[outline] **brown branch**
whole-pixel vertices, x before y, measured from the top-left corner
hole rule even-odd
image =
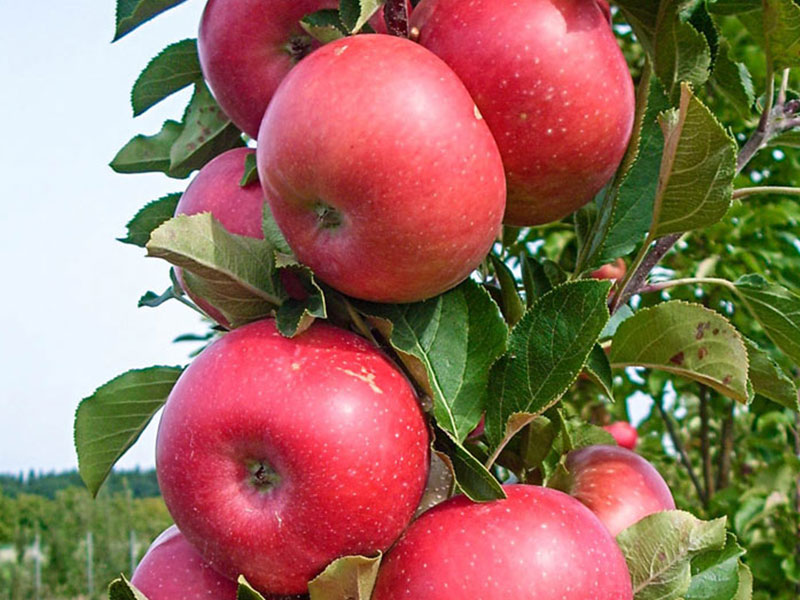
[[[722,490],[728,487],[730,480],[731,465],[734,442],[734,402],[730,400],[728,411],[723,422],[721,438],[722,440],[718,462],[718,467],[716,485],[716,490]]]
[[[707,386],[700,384],[699,400],[700,404],[701,434],[701,449],[703,464],[703,477],[706,496],[709,500],[713,496],[715,491],[714,487],[711,455],[710,448],[709,398],[710,391]]]
[[[658,410],[666,426],[670,438],[678,453],[682,463],[687,471],[689,476],[704,507],[708,507],[708,498],[697,476],[686,451],[678,436],[674,426],[663,404],[663,396],[653,402]]]

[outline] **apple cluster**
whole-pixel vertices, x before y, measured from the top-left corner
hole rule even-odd
[[[561,219],[591,199],[616,171],[632,133],[634,105],[632,80],[610,26],[608,5],[602,0],[423,0],[410,12],[410,38],[389,34],[379,11],[370,23],[375,33],[346,36],[322,44],[298,24],[304,16],[339,6],[330,0],[207,0],[197,44],[203,75],[222,109],[257,147],[228,150],[202,168],[181,198],[175,214],[211,213],[230,233],[261,239],[265,204],[295,257],[322,281],[343,294],[372,302],[406,303],[431,298],[462,282],[485,258],[503,224],[526,226]],[[570,453],[565,491],[521,484],[505,486],[505,499],[481,505],[457,495],[414,518],[425,489],[431,457],[429,425],[414,388],[396,364],[363,337],[319,321],[291,339],[281,335],[273,319],[265,319],[231,330],[204,350],[183,373],[168,398],[159,427],[156,456],[159,486],[176,525],[155,541],[131,580],[149,599],[236,598],[235,579],[242,574],[255,589],[272,597],[308,593],[308,583],[338,557],[385,553],[372,599],[506,598],[631,600],[631,578],[613,535],[651,512],[675,508],[669,490],[652,466],[632,452],[617,447],[589,447]],[[177,270],[177,279],[197,305],[226,330],[232,324],[192,286],[193,273]],[[255,159],[259,181],[248,182],[245,164]]]

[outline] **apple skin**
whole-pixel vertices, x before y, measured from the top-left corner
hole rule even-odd
[[[150,600],[192,600],[206,598],[216,600],[237,600],[237,584],[219,574],[206,563],[196,549],[186,539],[174,524],[159,535],[149,548],[134,572],[130,582]]]
[[[559,491],[530,485],[505,485],[507,499],[481,504],[473,503],[463,496],[455,496],[424,513],[406,531],[381,564],[372,600],[397,600],[404,597],[419,600],[507,600],[511,599],[568,600],[633,600],[631,580],[623,555],[608,531],[589,510],[569,496]]]
[[[541,224],[561,219],[590,200],[612,177],[623,157],[631,135],[635,106],[632,78],[601,6],[594,0],[472,0],[423,0],[415,9],[410,23],[420,31],[419,42],[446,61],[464,82],[498,142],[505,166],[508,190],[505,224],[521,226]]]
[[[627,266],[625,262],[622,258],[618,258],[615,262],[606,264],[591,272],[591,277],[596,279],[605,280],[618,280],[624,277],[627,271]]]
[[[569,472],[569,481],[564,490],[592,510],[614,536],[648,515],[658,512],[675,509],[675,504],[670,490],[663,478],[651,464],[639,455],[625,448],[605,445],[595,445],[572,451],[568,454],[566,465]]]
[[[384,15],[385,5],[382,5],[370,19],[368,23],[373,29],[375,33],[384,34],[389,34]],[[410,0],[405,0],[406,8],[409,18],[413,11],[413,7]]]
[[[638,433],[635,427],[629,423],[624,421],[618,421],[602,427],[614,437],[614,438],[618,445],[629,450],[634,450],[638,440]]]
[[[201,20],[198,38],[198,52],[202,71],[221,108],[242,131],[255,139],[266,107],[282,79],[302,57],[318,45],[298,24],[301,18],[320,9],[338,7],[337,0],[208,0]]]
[[[301,62],[284,80],[265,114],[258,137],[257,157],[260,179],[277,224],[300,261],[310,267],[318,277],[336,289],[357,298],[380,302],[411,302],[433,297],[460,283],[484,259],[499,231],[505,203],[505,186],[501,159],[494,139],[459,78],[436,56],[408,39],[378,34],[367,34],[341,39],[323,46]]]
[[[255,151],[247,148],[236,148],[225,152],[217,156],[200,170],[182,195],[176,208],[175,215],[191,215],[209,211],[230,233],[256,238],[263,238],[262,217],[264,202],[263,192],[257,181],[243,187],[239,185],[244,174],[246,157]],[[219,310],[202,298],[191,292],[184,283],[182,269],[176,269],[177,278],[187,295],[207,314],[224,327],[229,328],[229,323]]]
[[[273,320],[263,320],[235,329],[204,350],[182,374],[169,396],[159,425],[156,455],[157,476],[164,500],[178,527],[214,568],[231,579],[243,573],[251,584],[264,593],[280,595],[306,593],[308,582],[338,556],[357,554],[369,555],[388,548],[410,521],[424,490],[429,462],[429,433],[411,385],[383,354],[354,334],[319,321],[292,340],[279,335]]]

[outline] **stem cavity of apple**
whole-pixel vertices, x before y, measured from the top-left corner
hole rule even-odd
[[[292,35],[284,48],[289,55],[294,65],[311,53],[313,40],[309,35]]]
[[[252,460],[247,462],[247,468],[249,475],[249,484],[258,491],[262,493],[266,493],[276,488],[282,481],[281,477],[266,460]]]
[[[322,202],[318,202],[314,205],[313,209],[317,216],[320,228],[325,229],[337,229],[343,224],[343,220],[341,212],[335,208]]]

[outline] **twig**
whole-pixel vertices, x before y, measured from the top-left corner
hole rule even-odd
[[[722,440],[718,462],[718,468],[716,484],[716,490],[722,490],[727,488],[730,482],[731,461],[734,443],[734,403],[730,400],[729,405],[728,412],[723,422],[722,433]]]
[[[686,469],[701,501],[704,507],[708,505],[708,499],[688,456],[679,438],[672,422],[663,405],[663,396],[653,401],[658,410],[667,428],[668,433],[671,440],[680,457],[682,463]]]
[[[709,394],[710,390],[707,386],[700,384],[699,400],[700,404],[701,434],[701,450],[703,461],[703,475],[706,497],[709,501],[714,493],[714,487],[710,446],[709,406]]]
[[[760,118],[756,129],[739,152],[737,159],[736,174],[739,174],[758,151],[765,145],[772,134],[774,87],[774,75],[770,61],[768,61],[767,68],[767,82],[765,96],[765,105]],[[779,106],[778,109],[782,110],[782,106]]]
[[[661,260],[672,247],[680,238],[682,234],[678,233],[668,235],[657,240],[647,253],[627,282],[623,282],[619,290],[615,295],[612,306],[612,313],[629,300],[632,296],[640,291],[650,272]]]
[[[755,187],[740,188],[733,191],[733,199],[739,199],[758,194],[800,195],[800,188],[783,186],[757,186]]]

